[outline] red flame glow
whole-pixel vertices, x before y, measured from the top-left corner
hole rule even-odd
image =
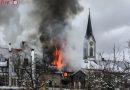
[[[68,73],[65,71],[64,70],[63,76],[66,77],[68,76]]]
[[[63,65],[62,60],[63,58],[62,51],[59,49],[57,47],[53,54],[54,56],[54,62],[53,62],[57,69],[61,69]]]

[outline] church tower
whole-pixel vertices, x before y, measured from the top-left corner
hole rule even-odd
[[[89,12],[88,21],[87,30],[85,35],[84,46],[84,57],[83,57],[86,63],[89,61],[97,59],[96,58],[96,41],[93,34],[92,29],[91,23],[90,10]]]

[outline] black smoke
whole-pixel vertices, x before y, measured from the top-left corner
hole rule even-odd
[[[63,44],[65,44],[67,39],[67,35],[66,31],[68,26],[68,21],[71,17],[72,18],[80,12],[82,8],[80,6],[78,2],[78,0],[34,0],[35,9],[36,10],[32,12],[32,15],[36,16],[37,19],[40,20],[38,31],[39,33],[39,39],[41,42],[43,46],[43,61],[45,64],[45,66],[48,66],[49,63],[53,62],[53,58],[55,58],[51,56],[57,47],[61,49],[62,50],[64,50]]]
[[[66,37],[65,33],[64,31],[66,26],[68,25],[67,20],[68,19],[75,16],[81,9],[81,8],[77,0],[34,0],[35,6],[36,4],[35,8],[36,6],[36,11],[34,12],[33,13],[38,16],[38,18],[42,21],[40,22],[39,31],[40,37],[39,37],[41,42],[45,44],[45,43],[48,44],[52,41],[54,40],[51,39],[55,39],[54,41],[58,39],[61,38],[59,39],[63,38],[62,39]],[[60,39],[59,41],[61,41]]]

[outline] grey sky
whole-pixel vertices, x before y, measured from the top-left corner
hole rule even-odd
[[[77,16],[75,20],[73,20],[72,25],[72,31],[70,31],[69,39],[70,42],[69,43],[70,46],[75,48],[74,50],[70,49],[71,55],[73,63],[79,64],[79,59],[80,60],[82,61],[79,65],[84,65],[82,64],[83,62],[82,58],[83,52],[83,46],[84,38],[87,26],[88,19],[88,15],[89,11],[88,10],[90,7],[91,11],[91,17],[93,32],[95,36],[97,47],[97,52],[104,52],[106,57],[112,54],[112,50],[115,44],[118,49],[119,47],[120,51],[122,51],[126,48],[127,44],[126,42],[129,40],[130,40],[130,33],[129,35],[130,29],[130,11],[129,13],[130,7],[130,1],[128,0],[81,0],[80,4],[84,7],[84,11],[78,15]]]
[[[104,51],[105,52],[110,53],[112,48],[113,48],[114,44],[116,44],[116,46],[122,49],[122,48],[126,47],[126,41],[130,40],[130,33],[129,35],[130,29],[130,11],[129,13],[130,7],[130,1],[128,0],[94,0],[82,0],[82,4],[85,8],[83,12],[77,18],[76,22],[74,22],[75,26],[79,28],[78,29],[82,32],[79,32],[82,36],[85,32],[85,30],[87,26],[88,12],[88,8],[92,9],[91,10],[91,16],[93,32],[95,36],[97,44],[97,51],[100,52]]]
[[[125,46],[127,40],[128,41],[130,38],[129,34],[130,30],[130,12],[129,14],[130,6],[130,1],[128,0],[97,0],[91,0],[89,1],[90,5],[90,8],[92,8],[92,14],[93,28],[95,32],[95,36],[97,39],[97,50],[103,50],[107,52],[110,52],[107,50],[111,49],[114,43],[121,48]]]

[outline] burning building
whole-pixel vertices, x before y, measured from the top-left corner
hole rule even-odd
[[[86,90],[86,88],[89,90],[95,86],[98,85],[97,87],[99,88],[103,85],[100,85],[105,82],[105,86],[109,86],[113,88],[112,83],[116,84],[119,88],[118,84],[121,80],[122,78],[126,83],[126,79],[124,77],[125,73],[121,73],[117,70],[111,70],[111,64],[107,61],[103,60],[99,61],[96,60],[96,40],[93,33],[91,23],[90,11],[89,13],[87,30],[85,35],[84,54],[84,60],[86,64],[87,62],[87,67],[76,72],[73,71],[73,69],[70,64],[70,60],[71,55],[66,55],[67,51],[69,51],[69,48],[67,48],[68,44],[68,32],[70,28],[69,27],[69,20],[73,18],[74,16],[78,14],[78,12],[82,10],[78,2],[78,0],[32,0],[33,4],[33,9],[29,14],[30,18],[35,18],[35,21],[32,23],[38,23],[37,27],[33,33],[33,35],[28,35],[28,37],[27,42],[22,42],[21,48],[19,49],[15,49],[10,47],[8,48],[0,49],[0,83],[1,86],[22,86],[29,90],[30,89],[35,89],[39,88],[43,86],[59,88],[84,89]],[[118,81],[118,83],[110,82],[109,81],[110,78],[113,82],[115,79],[113,78],[120,78],[120,81]],[[112,64],[114,65],[120,70],[122,70],[121,65],[119,68],[119,62],[115,63],[117,64]],[[103,68],[99,66],[104,66],[102,65],[106,66],[107,67]],[[40,45],[37,45],[38,41],[40,41]],[[33,47],[32,42],[35,43]],[[109,66],[105,65],[107,64],[109,63]],[[123,86],[123,83],[120,84]],[[97,88],[94,90],[98,90]],[[109,79],[106,78],[109,77]]]
[[[64,35],[64,30],[67,24],[64,20],[64,18],[60,19],[58,18],[57,20],[57,15],[53,12],[56,17],[55,21],[53,17],[52,20],[49,20],[49,25],[45,20],[44,24],[43,21],[40,26],[39,31],[40,36],[39,39],[41,41],[41,45],[40,52],[32,43],[26,42],[22,42],[21,47],[20,49],[15,49],[11,47],[11,44],[9,44],[9,48],[0,48],[0,83],[1,86],[14,86],[23,87],[23,89],[28,89],[26,90],[41,88],[42,86],[46,86],[52,88],[62,88],[77,89],[92,90],[90,89],[99,90],[113,90],[113,88],[119,88],[121,85],[121,88],[128,87],[129,84],[127,79],[130,78],[129,76],[129,72],[121,72],[127,68],[123,68],[122,65],[127,66],[129,66],[130,64],[126,62],[117,62],[107,61],[104,59],[100,60],[102,61],[97,61],[96,58],[96,41],[93,34],[92,30],[90,14],[89,12],[87,31],[85,37],[84,58],[85,62],[87,63],[87,67],[74,72],[71,68],[71,66],[67,63],[66,62],[66,58],[64,54],[66,45],[66,32]],[[51,3],[52,5],[54,4],[55,6],[55,3]],[[45,23],[46,27],[43,27]]]

